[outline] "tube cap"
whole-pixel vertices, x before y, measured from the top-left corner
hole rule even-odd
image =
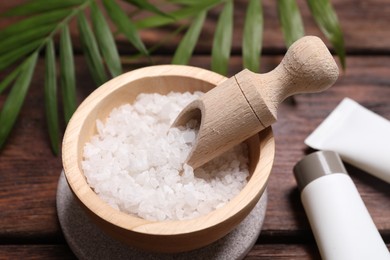
[[[339,156],[336,152],[330,151],[319,151],[314,153],[313,153],[306,156],[295,165],[293,171],[298,184],[299,189],[301,190],[308,184],[316,179],[326,175],[337,173],[341,173],[348,174]]]

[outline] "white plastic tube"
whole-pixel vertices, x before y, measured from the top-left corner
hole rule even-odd
[[[390,183],[390,121],[380,116],[365,108],[349,98],[345,98],[305,141],[307,145],[315,149],[324,150],[331,150],[337,152],[343,160],[389,183]]]
[[[390,254],[360,196],[353,182],[345,170],[338,155],[333,152],[317,152],[306,157],[295,166],[294,171],[297,178],[298,184],[301,189],[301,199],[321,255],[323,259],[339,260],[345,260],[349,259],[358,260],[368,259],[385,260],[390,259]]]

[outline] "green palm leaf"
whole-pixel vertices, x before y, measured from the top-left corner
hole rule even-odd
[[[108,14],[117,27],[119,31],[123,33],[126,37],[133,45],[137,49],[144,55],[148,56],[149,54],[139,35],[136,27],[132,21],[128,17],[124,11],[112,0],[103,0],[103,3],[106,9]]]
[[[284,37],[285,42],[288,47],[293,43],[300,38],[305,34],[301,15],[299,9],[295,0],[278,0],[278,12]]]
[[[163,12],[154,5],[150,3],[146,0],[123,0],[126,2],[138,7],[139,8],[143,10],[147,10],[151,12],[159,15],[169,17],[167,18],[173,19],[173,17],[171,17],[167,14],[164,12]]]
[[[62,93],[63,104],[65,121],[68,122],[76,109],[76,89],[75,72],[74,65],[73,52],[71,40],[68,26],[64,26],[61,32],[59,51],[60,57],[60,81]]]
[[[21,108],[28,90],[32,77],[35,67],[38,55],[38,52],[35,52],[29,57],[23,65],[20,72],[19,76],[16,80],[4,104],[0,113],[0,148],[2,148],[7,138],[13,127]]]
[[[188,64],[190,58],[197,42],[206,17],[206,12],[204,11],[197,16],[190,27],[181,41],[174,55],[172,62],[174,64]]]
[[[46,68],[44,89],[47,123],[53,151],[58,153],[58,144],[59,131],[58,120],[56,72],[55,67],[54,37],[60,32],[59,56],[60,62],[60,82],[62,94],[65,119],[67,123],[77,107],[75,68],[69,24],[76,16],[83,53],[93,79],[97,85],[102,85],[108,78],[106,67],[112,77],[122,73],[121,61],[113,34],[101,9],[95,0],[71,0],[63,1],[29,0],[0,14],[0,19],[7,17],[21,17],[16,22],[0,31],[0,71],[7,69],[11,72],[0,81],[0,93],[12,86],[0,112],[0,148],[2,147],[15,122],[27,93],[39,52],[46,47]],[[226,74],[231,50],[233,30],[233,0],[166,0],[161,3],[174,8],[167,12],[162,11],[148,0],[121,0],[136,7],[141,11],[148,11],[148,17],[137,20],[125,13],[116,0],[102,0],[104,9],[118,31],[123,34],[139,52],[136,57],[148,56],[150,52],[163,45],[161,42],[171,39],[179,32],[189,27],[173,56],[172,63],[187,64],[193,53],[209,10],[220,4],[224,5],[216,26],[211,53],[211,69],[222,74]],[[242,45],[243,65],[253,71],[258,71],[262,45],[263,23],[262,4],[260,0],[248,0],[244,24]],[[329,40],[340,59],[343,69],[345,66],[345,50],[342,32],[336,15],[329,0],[307,0],[313,17],[321,30]],[[278,10],[286,46],[290,44],[305,34],[296,0],[278,0]],[[145,47],[138,30],[145,28],[153,28],[172,24],[178,22],[177,30],[171,32],[168,37],[164,37],[149,50]],[[91,17],[92,31],[84,12],[91,7]]]
[[[208,10],[225,0],[210,0],[208,1],[199,1],[195,4],[187,7],[182,8],[178,10],[165,13],[168,15],[157,15],[142,19],[136,22],[135,24],[138,29],[153,28],[162,26],[170,24],[176,21],[181,20],[188,18],[193,17],[199,14],[200,12]]]
[[[92,31],[88,23],[84,13],[80,13],[77,20],[78,24],[83,51],[86,56],[86,60],[92,76],[97,86],[100,86],[108,80],[102,61],[101,55],[100,55],[97,43]]]
[[[24,16],[41,13],[49,11],[51,11],[59,9],[63,9],[82,4],[87,1],[83,0],[71,0],[59,1],[37,0],[32,0],[19,6],[14,7],[7,11],[2,13],[1,16],[7,17],[14,16]]]
[[[58,10],[45,13],[25,19],[11,25],[4,29],[0,31],[0,41],[10,37],[13,37],[19,34],[22,34],[28,31],[33,30],[38,27],[43,26],[47,26],[48,24],[57,23],[61,20],[68,16],[71,12],[71,10],[66,9],[64,10]]]
[[[195,5],[199,4],[200,1],[198,0],[169,0],[170,3],[172,3],[184,5]]]
[[[1,55],[8,52],[20,47],[24,47],[27,44],[38,39],[44,40],[42,38],[46,36],[55,29],[55,25],[47,25],[45,26],[40,26],[31,30],[29,30],[23,33],[15,35],[15,36],[4,39],[1,43],[0,54]]]
[[[0,94],[13,82],[18,75],[20,71],[20,69],[22,65],[20,65],[15,69],[12,72],[6,76],[0,84]]]
[[[31,52],[35,50],[41,45],[42,41],[43,40],[39,39],[13,50],[6,53],[3,53],[0,57],[0,71],[8,67],[16,62],[22,58],[26,55],[30,54]]]
[[[321,30],[327,38],[332,44],[340,60],[343,69],[345,69],[345,51],[343,34],[340,27],[337,16],[333,9],[329,0],[307,0],[312,14],[316,22]]]
[[[57,91],[55,61],[55,52],[54,47],[53,40],[50,40],[46,46],[45,77],[44,94],[45,104],[46,118],[51,145],[53,153],[57,155],[59,148],[59,130],[57,98]]]
[[[92,1],[91,8],[91,15],[93,27],[99,47],[106,62],[108,68],[110,72],[113,77],[120,75],[122,72],[122,68],[120,58],[116,46],[113,36],[107,23],[103,15],[96,4]]]
[[[261,48],[262,46],[263,24],[263,14],[262,5],[261,1],[257,0],[250,0],[247,9],[245,19],[243,35],[243,47],[242,45],[243,59],[244,67],[245,67],[254,72],[258,72],[259,70]]]
[[[212,70],[219,73],[223,75],[227,74],[228,63],[230,56],[231,46],[232,42],[233,24],[233,1],[231,0],[226,2],[220,15],[217,25],[213,41],[212,52],[212,59],[211,66]]]

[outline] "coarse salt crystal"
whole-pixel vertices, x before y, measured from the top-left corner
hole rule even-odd
[[[197,130],[195,121],[190,121],[186,127],[176,128],[169,128],[180,111],[190,102],[201,96],[200,92],[192,93],[170,93],[166,96],[157,94],[140,94],[132,105],[127,104],[113,109],[109,116],[104,122],[100,120],[96,120],[97,135],[92,137],[89,143],[85,144],[82,165],[83,170],[89,184],[100,197],[115,209],[147,219],[156,221],[189,219],[203,215],[223,206],[231,199],[239,193],[246,184],[248,176],[248,162],[246,145],[242,144],[236,147],[194,171],[190,166],[184,163],[196,139]]]

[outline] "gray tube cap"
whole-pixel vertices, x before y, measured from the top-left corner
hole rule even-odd
[[[293,171],[298,184],[299,189],[301,190],[308,184],[316,179],[326,175],[337,173],[341,173],[348,174],[339,156],[336,152],[330,151],[319,151],[314,153],[313,153],[306,156],[295,165]]]

